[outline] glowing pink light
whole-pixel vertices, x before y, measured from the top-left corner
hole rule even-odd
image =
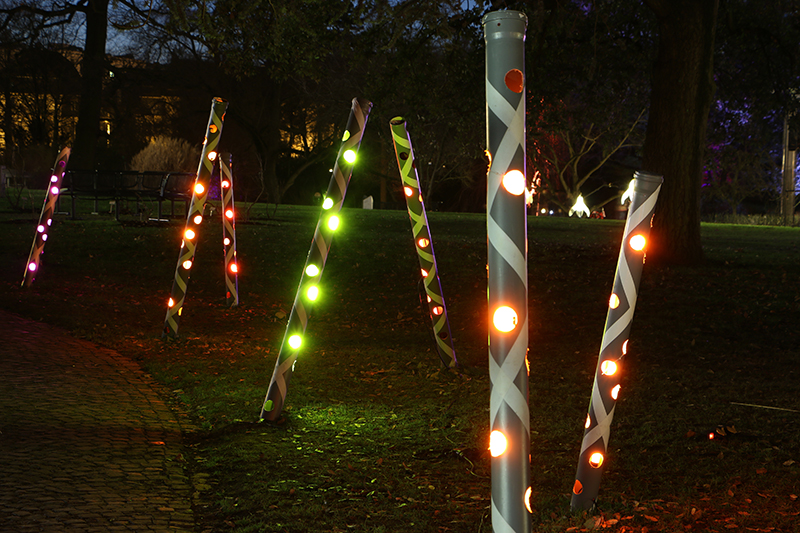
[[[44,233],[45,229],[46,228],[42,225],[40,225],[37,227],[37,231],[40,233]]]
[[[28,266],[29,271],[33,272],[36,271],[37,267],[36,263],[35,262],[31,262]]]
[[[54,195],[58,195],[59,193],[59,189],[57,186],[53,186],[50,190],[50,192]]]

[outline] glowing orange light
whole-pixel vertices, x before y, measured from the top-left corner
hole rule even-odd
[[[230,245],[231,241],[230,238],[226,237],[225,237],[223,241],[224,246],[226,246]]]
[[[603,454],[598,452],[594,452],[589,458],[589,463],[591,467],[595,468],[599,468],[602,464],[604,460]]]
[[[502,179],[502,185],[511,195],[520,196],[525,192],[525,175],[520,171],[515,169],[507,172]]]
[[[619,306],[620,302],[620,300],[618,296],[614,293],[612,293],[609,300],[609,306],[611,309],[615,309]]]
[[[205,189],[202,183],[196,183],[194,188],[194,192],[199,195],[204,193]]]
[[[413,196],[414,192],[412,188],[406,186],[405,188],[404,186],[404,192],[407,197],[409,197]]]
[[[715,438],[715,434],[714,432],[710,432],[708,435],[708,439],[710,440],[714,440]]]
[[[182,265],[184,269],[190,269],[192,266],[192,261],[190,260],[185,260]]]
[[[515,310],[507,306],[500,306],[495,311],[493,315],[493,323],[496,329],[502,332],[508,332],[512,331],[516,328],[518,321],[518,316]]]
[[[613,375],[617,372],[618,368],[617,364],[614,361],[608,360],[601,362],[601,371],[603,375],[609,376]]]
[[[232,273],[238,273],[238,267],[236,263],[231,263],[229,268]]]
[[[501,455],[506,451],[508,444],[507,439],[503,433],[497,430],[493,430],[490,435],[490,444],[489,449],[491,457],[497,457]]]
[[[215,124],[211,124],[209,127],[209,132],[213,134],[214,133],[216,133],[218,128],[217,127]]]
[[[192,229],[187,229],[185,233],[185,238],[187,239],[191,239],[195,238],[196,234],[195,233]]]
[[[198,225],[201,224],[201,223],[203,219],[202,215],[198,214],[193,219],[194,223]]]
[[[433,315],[438,316],[440,316],[443,312],[443,307],[441,306],[434,306],[432,310]]]
[[[227,180],[222,180],[221,183],[222,188],[229,188],[230,186],[230,182]]]
[[[426,238],[420,238],[417,242],[419,246],[419,247],[423,248],[427,247],[430,243],[430,241]]]
[[[578,480],[576,478],[576,480],[573,487],[573,493],[577,495],[581,494],[583,491],[583,487],[582,483]]]
[[[627,354],[628,340],[625,340],[622,346],[622,354],[625,355]]]
[[[232,219],[234,214],[232,209],[229,209],[225,211],[225,214],[226,218],[231,219]]]
[[[612,389],[611,393],[611,397],[615,400],[617,400],[621,386],[618,384]]]
[[[182,308],[181,306],[178,310],[178,316],[181,316],[182,314]]]
[[[642,234],[637,234],[632,237],[629,241],[631,248],[636,251],[641,251],[645,249],[646,243],[646,239]]]
[[[430,296],[428,295],[426,295],[427,301],[429,303],[431,303],[432,300]]]
[[[174,306],[174,302],[173,298],[169,298],[168,303],[168,307],[171,308]]]
[[[213,151],[210,151],[207,156],[210,161],[214,161],[216,159],[217,155],[217,153]]]
[[[421,269],[421,273],[422,277],[427,277],[429,273],[425,269]]]
[[[587,414],[587,417],[585,423],[585,429],[588,429],[591,425],[591,420],[590,415]]]
[[[531,497],[532,493],[532,487],[529,486],[526,491],[524,497],[524,503],[526,508],[528,512],[532,514],[533,513],[530,502]]]

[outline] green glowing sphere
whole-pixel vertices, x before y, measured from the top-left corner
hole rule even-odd
[[[331,198],[326,198],[323,203],[322,205],[323,209],[327,210],[333,207],[334,203],[333,199]]]
[[[317,286],[313,285],[307,289],[307,293],[306,293],[309,300],[314,301],[318,298],[319,292],[319,290]]]
[[[350,134],[349,130],[345,130],[343,134],[342,141],[343,142],[347,141],[350,138]]]
[[[320,273],[320,269],[315,265],[311,264],[306,267],[305,272],[307,275],[312,276],[316,276]]]
[[[300,335],[295,334],[295,335],[290,336],[288,340],[288,343],[291,348],[296,350],[300,347],[302,343],[302,339]]]
[[[345,161],[351,164],[355,162],[356,158],[356,152],[351,149],[349,149],[344,152],[343,157]]]
[[[335,231],[339,226],[340,221],[338,216],[334,215],[328,219],[328,223],[327,223],[330,230]]]

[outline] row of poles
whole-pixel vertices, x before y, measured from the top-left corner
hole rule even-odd
[[[491,459],[491,513],[494,532],[526,533],[531,531],[530,441],[528,335],[528,292],[526,182],[525,89],[524,50],[527,16],[514,10],[488,13],[482,21],[486,48],[487,186],[487,259],[489,326],[488,336],[490,389],[489,444]],[[662,181],[661,176],[637,171],[627,194],[631,197],[590,400],[570,507],[580,511],[595,506],[605,461],[613,416],[620,390],[619,375],[624,363],[652,218]],[[260,414],[261,420],[276,421],[281,415],[291,377],[315,301],[320,293],[320,283],[334,233],[339,228],[341,211],[372,103],[355,97],[291,311],[275,368]],[[225,264],[226,303],[232,307],[238,305],[238,287],[232,165],[230,155],[217,153],[228,102],[214,97],[184,231],[162,335],[170,339],[177,336],[214,166],[219,163]],[[458,366],[410,138],[402,116],[389,121],[439,358],[447,369]],[[22,284],[28,287],[36,275],[69,155],[68,147],[57,158]]]

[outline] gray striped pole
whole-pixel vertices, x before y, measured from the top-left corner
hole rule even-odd
[[[177,338],[179,325],[190,277],[190,271],[194,263],[199,229],[203,219],[204,206],[207,198],[211,174],[217,155],[217,148],[221,135],[225,112],[229,102],[215,96],[212,100],[212,106],[195,182],[193,186],[192,197],[182,239],[180,250],[170,297],[168,301],[166,316],[162,332],[162,337]]]
[[[322,208],[321,213],[303,271],[269,388],[264,401],[259,419],[273,421],[278,419],[282,411],[289,383],[313,305],[320,293],[319,284],[329,251],[333,235],[340,223],[339,213],[341,210],[372,103],[366,100],[355,98],[352,102],[352,108]]]
[[[229,307],[235,307],[239,305],[238,282],[238,267],[236,245],[235,222],[235,213],[233,189],[232,157],[230,153],[223,153],[220,158],[220,181],[222,201],[223,241],[223,251],[225,268],[226,302]]]
[[[431,237],[417,173],[414,154],[410,138],[406,128],[406,121],[401,117],[395,117],[390,123],[398,165],[402,181],[417,252],[427,297],[428,308],[440,359],[447,368],[457,368],[457,361],[451,335],[448,317],[437,266]]]
[[[587,418],[584,425],[585,429],[571,500],[571,509],[584,510],[592,508],[596,502],[607,451],[611,425],[620,388],[619,374],[622,368],[622,361],[627,352],[628,339],[633,318],[652,216],[663,179],[657,175],[636,171],[633,183],[633,193],[623,237],[612,293],[610,297],[606,321]]]
[[[486,45],[486,91],[487,141],[490,164],[487,179],[488,280],[490,401],[491,506],[493,531],[497,533],[531,532],[530,503],[530,432],[527,359],[528,342],[527,259],[526,207],[525,202],[526,177],[524,42],[528,17],[514,10],[488,13],[482,20]]]
[[[47,187],[47,191],[38,223],[35,235],[26,265],[22,286],[26,287],[30,286],[39,270],[40,261],[52,222],[56,202],[60,193],[61,185],[71,151],[68,147],[62,150],[56,159],[50,179]]]

